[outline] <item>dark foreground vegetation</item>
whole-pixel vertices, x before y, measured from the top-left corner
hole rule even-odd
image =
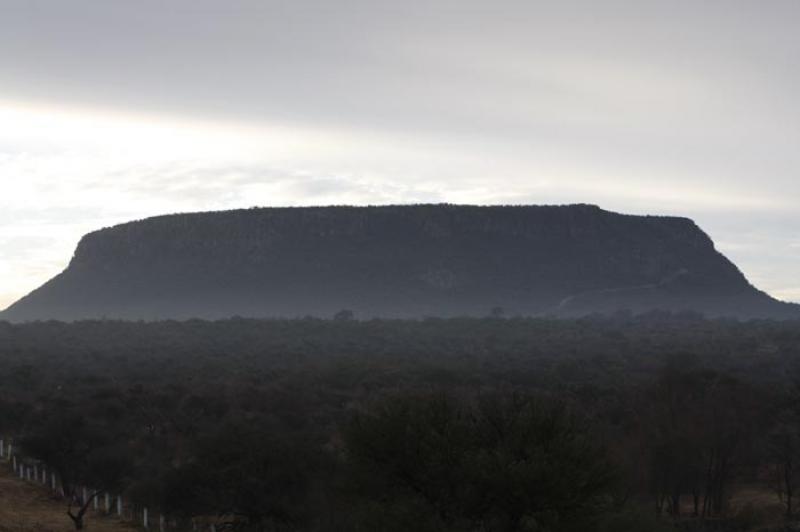
[[[0,434],[56,470],[68,496],[82,486],[114,492],[183,523],[200,516],[216,519],[219,527],[271,531],[561,531],[656,532],[660,530],[788,530],[797,520],[800,478],[800,323],[708,321],[693,315],[655,314],[565,321],[503,318],[358,322],[343,312],[337,320],[244,320],[137,323],[98,321],[72,323],[0,324]]]

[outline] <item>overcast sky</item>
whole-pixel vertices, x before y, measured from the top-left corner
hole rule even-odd
[[[162,213],[256,206],[436,202],[492,204],[592,203],[620,212],[682,215],[694,218],[757,286],[782,299],[800,301],[800,12],[797,0],[472,2],[200,0],[0,0],[0,308],[5,306],[64,269],[81,234],[100,227]]]

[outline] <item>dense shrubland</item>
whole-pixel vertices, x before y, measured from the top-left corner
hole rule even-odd
[[[66,493],[84,486],[118,493],[183,522],[201,515],[247,530],[524,531],[654,531],[679,526],[685,529],[746,530],[794,521],[800,468],[799,323],[710,321],[691,315],[652,314],[639,317],[623,315],[568,321],[494,318],[408,321],[244,320],[139,323],[104,321],[65,323],[0,324],[0,432],[58,471]],[[747,501],[745,493],[761,494]]]

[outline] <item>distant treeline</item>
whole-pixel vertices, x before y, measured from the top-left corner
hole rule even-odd
[[[654,531],[675,526],[741,531],[793,522],[800,471],[800,322],[706,320],[694,314],[657,313],[565,320],[495,318],[357,321],[345,311],[336,319],[131,322],[103,321],[0,324],[0,434],[14,438],[25,452],[55,468],[67,494],[82,485],[114,493],[183,522],[201,516],[241,530],[356,531]],[[750,502],[741,494],[758,493]]]

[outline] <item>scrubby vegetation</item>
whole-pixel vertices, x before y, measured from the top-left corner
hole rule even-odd
[[[626,314],[569,321],[501,318],[404,321],[316,320],[244,320],[138,323],[105,321],[0,324],[0,432],[58,471],[66,494],[80,486],[115,492],[184,523],[191,517],[207,516],[241,530],[356,531],[561,531],[752,530],[784,527],[797,519],[797,493],[800,480],[800,365],[800,322],[705,320],[692,314],[652,314],[635,317]],[[80,507],[70,509],[78,526]]]

